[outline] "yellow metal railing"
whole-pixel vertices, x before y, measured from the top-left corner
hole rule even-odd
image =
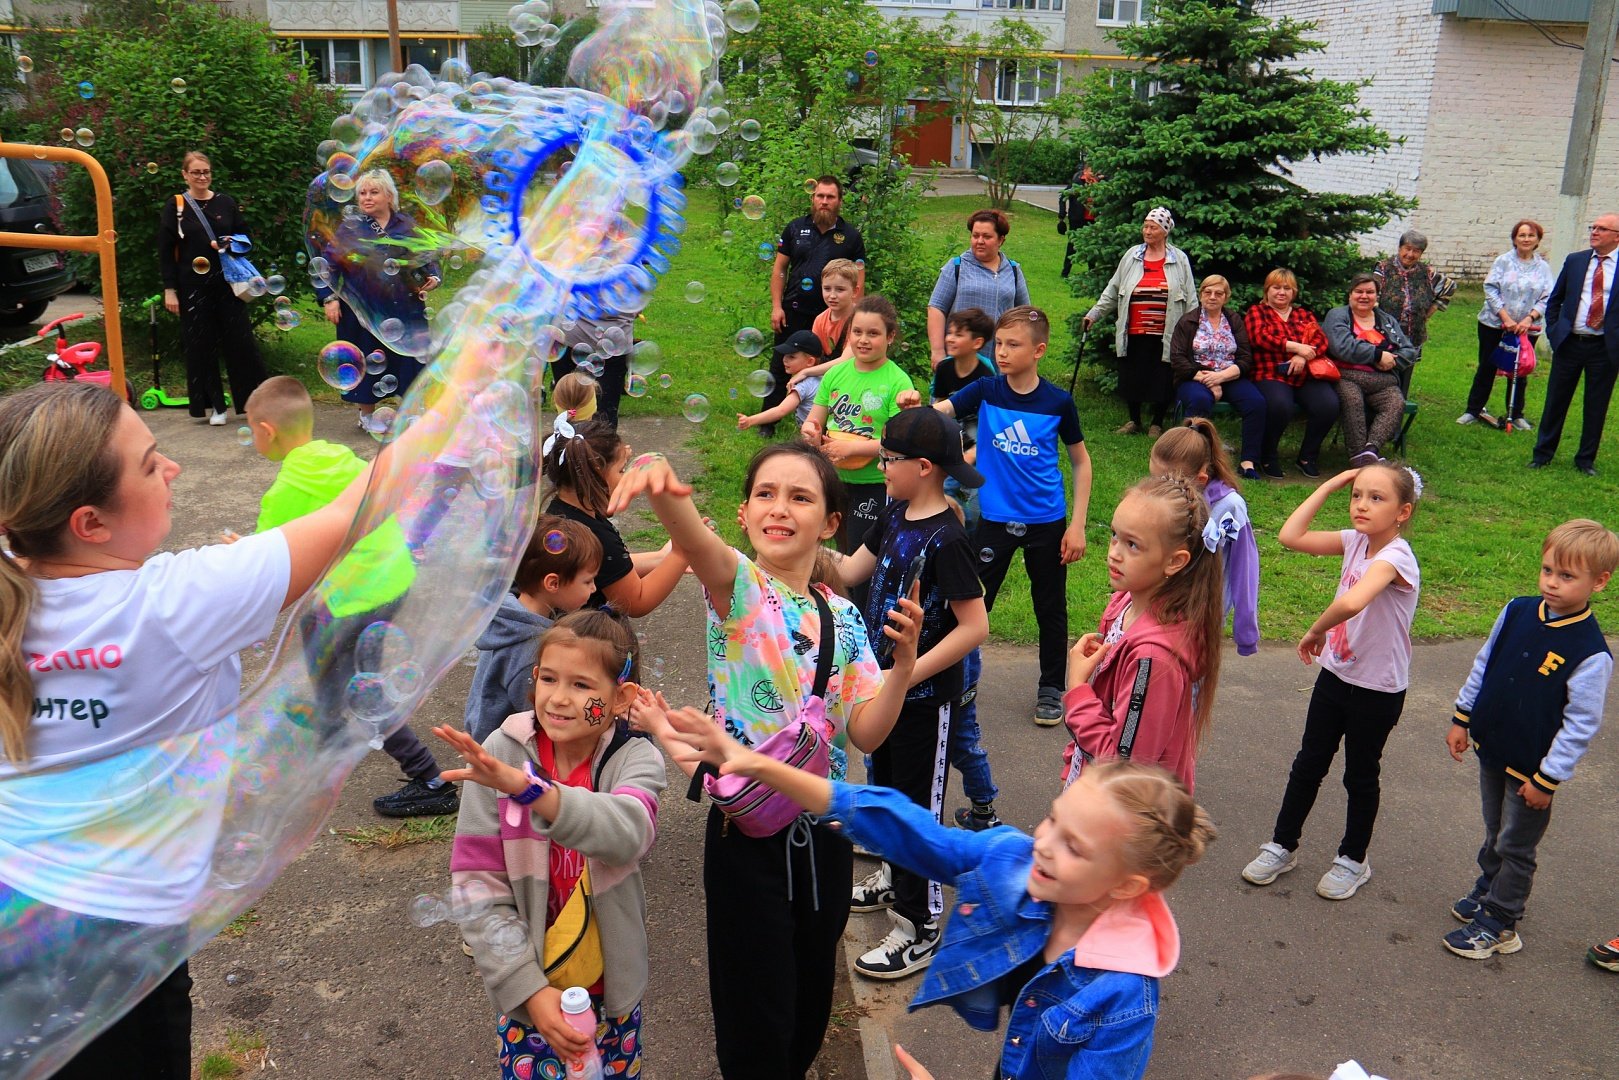
[[[111,376],[111,388],[123,398],[126,390],[118,300],[115,257],[116,233],[113,226],[112,194],[106,172],[95,158],[81,150],[69,147],[0,143],[0,157],[52,161],[81,165],[89,171],[94,186],[98,232],[93,235],[0,232],[0,247],[12,247],[75,251],[98,255],[100,264],[107,355]]]

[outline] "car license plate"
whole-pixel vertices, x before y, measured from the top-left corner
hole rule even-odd
[[[52,252],[43,254],[31,256],[23,260],[23,266],[26,272],[33,273],[56,269],[60,264],[60,258],[57,253]]]

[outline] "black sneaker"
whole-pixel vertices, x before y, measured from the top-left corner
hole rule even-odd
[[[424,779],[410,779],[396,792],[373,799],[374,811],[385,817],[398,818],[454,814],[459,810],[459,800],[457,790],[453,783],[443,783],[437,788],[430,787]]]
[[[972,831],[982,831],[997,827],[1003,824],[994,810],[992,805],[981,810],[974,807],[961,807],[956,810],[954,820],[958,827]]]
[[[1265,476],[1275,479],[1280,479],[1284,478],[1286,474],[1279,462],[1272,460],[1268,460],[1261,463],[1260,470]]]
[[[891,908],[895,898],[889,865],[885,862],[865,878],[855,884],[852,889],[850,911],[855,912],[872,912]]]
[[[1296,466],[1303,475],[1309,478],[1317,478],[1321,475],[1319,468],[1315,461],[1307,459],[1301,457],[1295,461]]]
[[[1036,726],[1051,727],[1061,724],[1063,719],[1061,694],[1057,690],[1049,688],[1041,688],[1038,693],[1034,719]]]
[[[921,970],[929,965],[938,947],[939,933],[937,922],[928,922],[919,927],[895,912],[892,916],[895,924],[881,944],[855,961],[855,970],[865,977],[881,980],[899,979]]]

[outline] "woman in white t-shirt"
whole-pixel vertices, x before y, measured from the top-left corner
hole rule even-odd
[[[73,382],[41,384],[0,399],[0,530],[9,551],[0,553],[0,1034],[57,1019],[69,986],[95,970],[112,996],[139,985],[151,992],[54,1075],[61,1076],[190,1077],[190,1023],[185,926],[190,908],[207,883],[225,797],[216,771],[231,749],[240,690],[239,650],[270,635],[277,613],[308,590],[337,550],[359,505],[367,473],[319,512],[231,545],[152,555],[170,534],[171,485],[180,471],[133,410],[99,386]],[[0,1045],[0,1062],[21,1052],[46,1072],[84,1042],[80,1036],[47,1034],[27,1046]],[[94,997],[89,1020],[76,1026],[95,1030]]]

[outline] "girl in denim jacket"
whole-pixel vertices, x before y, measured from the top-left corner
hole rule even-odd
[[[917,873],[955,885],[958,900],[939,949],[910,1008],[946,1002],[976,1029],[995,1030],[1005,1006],[1011,1011],[995,1076],[1009,1080],[1091,1077],[1138,1080],[1147,1070],[1159,1005],[1158,980],[1175,967],[1179,952],[1178,930],[1161,892],[1203,854],[1215,831],[1179,780],[1158,766],[1117,759],[1092,764],[1058,797],[1032,837],[1006,825],[981,832],[944,827],[899,792],[818,778],[743,747],[699,711],[686,708],[669,713],[671,757],[714,763],[722,773],[756,777],[827,821],[839,823],[852,840]]]

